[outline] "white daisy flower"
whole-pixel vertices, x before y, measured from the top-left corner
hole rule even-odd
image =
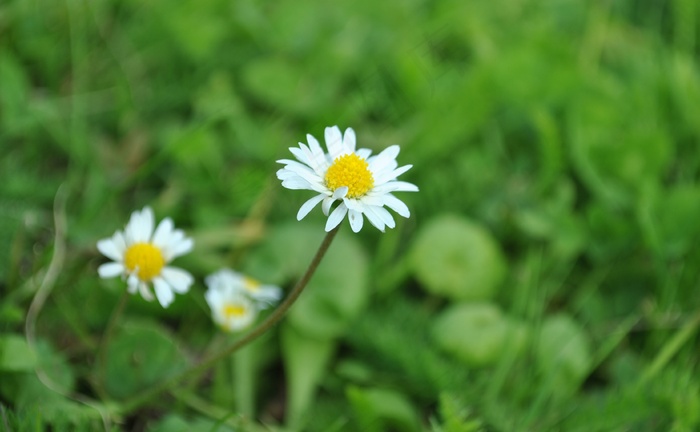
[[[399,167],[396,158],[400,150],[399,145],[392,145],[377,155],[371,157],[371,149],[356,149],[356,137],[353,128],[347,128],[343,136],[337,126],[325,128],[325,141],[329,152],[325,154],[318,142],[312,135],[307,134],[308,146],[299,142],[299,148],[289,148],[298,161],[283,159],[276,162],[284,164],[284,168],[277,171],[277,176],[287,189],[308,189],[319,193],[301,205],[296,218],[300,221],[321,201],[324,214],[328,217],[325,230],[329,231],[336,227],[347,215],[353,232],[359,232],[363,225],[363,214],[371,224],[383,232],[385,227],[394,228],[395,222],[391,214],[384,207],[388,207],[407,219],[411,215],[408,207],[400,200],[394,196],[393,192],[408,191],[413,192],[418,191],[418,187],[410,183],[396,180],[398,176],[410,169],[412,165]],[[335,201],[341,202],[331,213],[330,211]]]
[[[237,331],[248,327],[255,319],[259,311],[270,306],[281,298],[281,288],[270,285],[264,285],[253,279],[229,269],[222,269],[206,278],[205,281],[208,287],[205,297],[211,309],[214,321],[226,331]]]
[[[252,300],[247,297],[244,293],[232,286],[227,286],[214,289],[209,289],[205,294],[205,298],[212,311],[213,320],[223,329],[227,331],[237,331],[242,330],[249,326],[256,318],[258,311]]]
[[[156,297],[162,306],[167,308],[174,299],[174,291],[182,295],[188,291],[194,280],[191,274],[179,268],[166,266],[172,260],[191,251],[193,247],[193,240],[185,236],[184,232],[174,228],[173,221],[169,218],[163,219],[154,231],[155,220],[153,212],[148,206],[141,211],[134,211],[124,231],[117,231],[111,238],[100,240],[97,244],[98,251],[115,262],[103,263],[98,269],[99,277],[106,278],[121,276],[126,278],[129,293],[133,294],[138,291],[145,300],[152,301],[154,297],[148,284],[153,283]]]
[[[255,303],[256,308],[263,310],[280,300],[283,291],[278,287],[273,285],[265,285],[254,279],[229,269],[223,269],[207,277],[205,281],[209,289],[227,290],[230,286],[235,290],[243,293],[252,299]]]

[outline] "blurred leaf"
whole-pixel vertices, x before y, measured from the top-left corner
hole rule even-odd
[[[346,391],[347,396],[353,407],[359,430],[370,432],[377,432],[389,430],[401,432],[421,431],[420,421],[415,409],[402,393],[385,389],[375,388],[362,389],[351,385]]]
[[[173,337],[156,325],[145,323],[127,322],[123,327],[112,339],[107,349],[105,370],[106,376],[105,386],[110,395],[119,399],[123,399],[129,396],[165,379],[183,368],[186,364],[184,355],[178,348]]]
[[[441,393],[439,399],[439,410],[442,423],[439,427],[434,428],[434,432],[478,432],[484,430],[482,422],[478,419],[470,419],[470,410],[464,406],[460,400],[452,394],[448,393]]]
[[[234,432],[238,430],[226,424],[212,420],[203,418],[187,419],[175,413],[167,415],[149,428],[149,432]]]
[[[37,361],[36,355],[27,344],[26,340],[22,335],[8,334],[2,334],[0,337],[0,372],[4,371],[7,372],[28,371],[32,370],[36,367]]]
[[[500,247],[487,230],[463,217],[455,215],[441,215],[434,218],[424,225],[418,234],[412,246],[411,253],[415,274],[426,290],[434,294],[444,295],[455,300],[481,300],[493,298],[505,274],[505,263]]]
[[[584,377],[588,374],[592,359],[589,338],[580,325],[567,315],[560,314],[546,318],[539,333],[536,350],[536,358],[538,367],[544,378],[546,387],[555,394],[568,395],[580,385]]]
[[[286,420],[287,426],[295,429],[303,426],[303,422],[308,422],[311,407],[315,393],[326,372],[327,367],[337,343],[329,339],[318,340],[300,333],[291,325],[285,323],[281,335],[282,353],[284,361],[288,386],[288,400]]]
[[[337,236],[307,287],[288,314],[287,321],[303,334],[319,339],[335,338],[343,334],[349,323],[364,308],[369,294],[368,273],[368,263],[365,253],[355,238],[341,232]],[[320,226],[296,222],[283,225],[271,232],[265,241],[249,260],[247,270],[250,275],[268,275],[265,280],[279,283],[299,278],[306,269],[323,237],[323,232]]]
[[[510,329],[508,321],[497,306],[487,303],[463,303],[449,307],[436,318],[432,327],[432,336],[437,346],[453,355],[468,365],[476,367],[483,366],[495,363],[502,354],[506,343],[508,341]],[[514,346],[523,345],[520,341]]]

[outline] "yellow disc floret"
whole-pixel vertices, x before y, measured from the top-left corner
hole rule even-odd
[[[352,198],[358,198],[364,196],[374,185],[374,179],[366,161],[354,153],[350,153],[336,158],[328,169],[325,176],[325,182],[327,187],[332,190],[345,186],[348,187],[347,197]]]
[[[261,283],[258,281],[252,278],[245,276],[243,278],[245,288],[249,291],[254,292],[258,291],[260,289]]]
[[[224,316],[228,319],[233,318],[240,318],[246,314],[246,307],[240,304],[225,304],[223,311]]]
[[[165,260],[160,249],[150,243],[135,243],[128,248],[124,255],[124,264],[129,273],[137,271],[137,276],[143,281],[149,281],[160,274],[162,269],[165,264]]]

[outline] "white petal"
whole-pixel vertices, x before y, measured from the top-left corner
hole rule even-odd
[[[372,172],[376,172],[380,170],[382,166],[395,160],[400,151],[400,147],[397,145],[392,145],[381,152],[377,155],[368,159],[369,168]]]
[[[103,264],[98,267],[98,273],[101,278],[111,278],[119,275],[125,273],[125,268],[123,264],[119,262],[112,262]]]
[[[309,182],[300,177],[295,177],[297,178],[292,178],[286,179],[282,182],[282,186],[289,189],[296,190],[314,190],[314,189]]]
[[[330,158],[333,160],[344,153],[343,142],[342,135],[340,129],[336,126],[331,127],[325,127],[325,138],[326,144]]]
[[[363,148],[358,150],[354,152],[361,158],[367,160],[365,159],[369,158],[372,152],[370,149]]]
[[[176,293],[183,294],[187,292],[194,281],[194,279],[192,275],[186,271],[175,267],[164,267],[162,270],[162,277],[172,288]]]
[[[349,190],[348,186],[344,186],[337,188],[333,193],[332,198],[336,199],[340,199],[344,198],[347,194]]]
[[[377,175],[374,180],[375,180],[375,184],[382,184],[391,180],[395,180],[399,176],[410,169],[413,165],[405,165],[403,167]]]
[[[363,219],[362,213],[355,210],[348,210],[348,217],[352,230],[356,233],[360,231],[363,225]]]
[[[299,143],[300,147],[299,148],[295,147],[290,147],[289,149],[292,154],[301,162],[308,165],[309,163],[309,159],[307,155],[304,150],[307,147],[303,145],[305,144]]]
[[[340,224],[345,216],[348,210],[345,204],[341,203],[330,215],[328,219],[325,227],[325,231],[329,232]]]
[[[354,152],[356,147],[356,137],[355,133],[353,129],[349,127],[346,130],[343,137],[343,144],[346,150],[351,151],[349,152]]]
[[[319,154],[324,154],[324,152],[319,143],[317,139],[310,134],[307,134],[307,143],[308,141],[310,151],[316,156]]]
[[[399,191],[410,192],[415,192],[420,191],[416,185],[407,182],[399,181],[391,181],[384,184],[375,187],[372,191],[372,193],[377,194],[381,194],[389,192]]]
[[[400,200],[391,194],[386,194],[384,197],[384,204],[396,212],[396,213],[405,218],[410,218],[410,211],[403,201]]]
[[[128,292],[132,294],[136,293],[139,286],[140,282],[136,274],[132,273],[127,279]]]
[[[371,224],[382,232],[386,231],[385,230],[385,224],[379,216],[373,211],[371,206],[366,206],[363,212]]]
[[[146,207],[139,213],[137,213],[135,221],[132,217],[134,224],[132,228],[133,242],[150,242],[151,236],[153,232],[154,222],[154,217],[152,209],[150,207]]]
[[[292,172],[298,175],[302,178],[313,184],[314,183],[322,184],[323,180],[318,173],[313,170],[309,167],[298,162],[296,162],[291,164],[287,164],[284,169]]]
[[[166,281],[158,277],[153,279],[155,289],[155,293],[158,300],[161,305],[166,308],[173,302],[174,298],[174,294],[169,285]]]
[[[322,206],[322,210],[325,216],[328,216],[332,205],[336,200],[332,197],[326,197],[323,201]]]
[[[382,207],[367,207],[372,209],[382,220],[389,228],[395,228],[395,222],[392,215],[385,209]]]
[[[184,238],[176,243],[172,243],[163,249],[164,256],[167,262],[175,258],[183,255],[190,252],[193,248],[195,242],[190,238]]]
[[[123,251],[120,252],[118,247],[112,238],[107,239],[103,239],[97,242],[97,247],[100,252],[107,257],[115,261],[121,262],[123,259]]]
[[[150,289],[148,284],[144,282],[139,282],[138,286],[138,290],[142,297],[143,298],[147,301],[151,302],[154,298],[154,297]]]
[[[297,214],[297,220],[302,220],[319,202],[325,198],[325,195],[321,194],[315,196],[308,200],[302,205]]]
[[[142,212],[143,228],[146,237],[146,241],[150,241],[152,237],[155,224],[155,219],[153,211],[150,207],[145,207]]]
[[[170,236],[173,230],[174,226],[173,220],[167,217],[161,221],[155,231],[152,242],[156,246],[162,248],[167,245],[170,239]]]

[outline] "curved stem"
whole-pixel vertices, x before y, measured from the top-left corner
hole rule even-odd
[[[339,230],[340,225],[328,232],[306,271],[290,293],[275,311],[250,332],[227,347],[185,370],[162,382],[151,387],[147,390],[125,402],[122,407],[123,413],[128,413],[141,406],[159,394],[187,377],[198,373],[210,367],[215,363],[256,339],[279,322],[300,295],[310,280]]]

